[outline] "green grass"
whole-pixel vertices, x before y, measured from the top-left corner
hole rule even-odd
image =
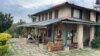
[[[73,50],[68,53],[60,53],[57,55],[62,56],[88,56],[95,55],[95,52],[98,50],[92,50],[94,51],[90,50],[86,50],[82,49],[84,50]],[[99,51],[100,51],[100,50],[99,49]],[[97,56],[97,55],[96,54],[96,56]]]
[[[100,55],[100,53],[97,54],[96,52],[100,52],[100,49],[86,50],[88,49],[83,49],[79,50],[73,50],[69,52],[62,52],[56,53],[57,55],[55,56],[96,56]],[[24,54],[20,54],[22,53],[18,54],[14,53],[11,51],[10,51],[4,55],[7,56],[24,56]],[[48,54],[48,56],[51,56],[53,54]],[[30,56],[31,56],[31,55],[30,54]]]

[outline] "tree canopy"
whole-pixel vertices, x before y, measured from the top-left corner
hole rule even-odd
[[[16,28],[16,33],[19,34],[23,34],[23,27],[20,27]],[[21,19],[20,20],[17,24],[18,25],[25,24],[26,22]]]
[[[13,16],[11,16],[11,14],[4,13],[0,12],[0,32],[3,32],[10,28],[13,22]]]
[[[30,17],[33,23],[34,22],[36,21],[36,17],[32,15],[28,15],[29,19]]]
[[[99,37],[100,39],[100,26],[96,26],[96,27],[95,31],[96,29],[95,33],[96,37]]]

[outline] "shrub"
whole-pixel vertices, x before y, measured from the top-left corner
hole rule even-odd
[[[9,43],[8,43],[4,45],[0,45],[0,54],[2,54],[6,53],[10,45]]]
[[[92,48],[100,48],[100,38],[95,38],[91,43]]]
[[[6,42],[10,39],[11,35],[7,33],[0,33],[0,53],[1,55],[7,52],[8,48],[9,48],[9,44]]]
[[[12,36],[10,34],[6,33],[0,33],[0,41],[5,41],[10,40],[8,39]]]

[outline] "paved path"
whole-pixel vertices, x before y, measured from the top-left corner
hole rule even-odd
[[[100,50],[95,50],[88,48],[87,48],[80,50],[73,50],[68,53],[69,52],[52,52],[54,53],[50,52],[49,52],[43,49],[42,45],[39,46],[41,47],[39,47],[34,44],[32,44],[26,43],[26,40],[24,39],[19,39],[15,38],[10,40],[11,44],[11,46],[9,50],[10,52],[5,56],[100,56]]]
[[[47,51],[42,48],[42,43],[39,48],[37,45],[36,45],[32,43],[33,44],[27,43],[25,39],[15,39],[17,38],[13,39],[10,40],[11,44],[10,51],[14,52],[13,53],[12,55],[17,56],[49,56],[50,55],[49,51],[47,54]]]

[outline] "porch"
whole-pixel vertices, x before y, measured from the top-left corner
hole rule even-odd
[[[95,23],[81,21],[77,20],[79,21],[74,20],[74,21],[66,19],[54,19],[54,20],[41,22],[37,23],[39,22],[32,24],[28,24],[25,26],[30,27],[34,27],[34,30],[35,34],[41,39],[38,39],[38,43],[39,42],[38,44],[42,43],[42,44],[47,45],[47,47],[48,51],[52,51],[61,50],[68,49],[66,50],[70,49],[79,48],[83,48],[85,45],[90,46],[90,42],[94,39],[94,31],[95,33],[94,29],[94,25]]]

